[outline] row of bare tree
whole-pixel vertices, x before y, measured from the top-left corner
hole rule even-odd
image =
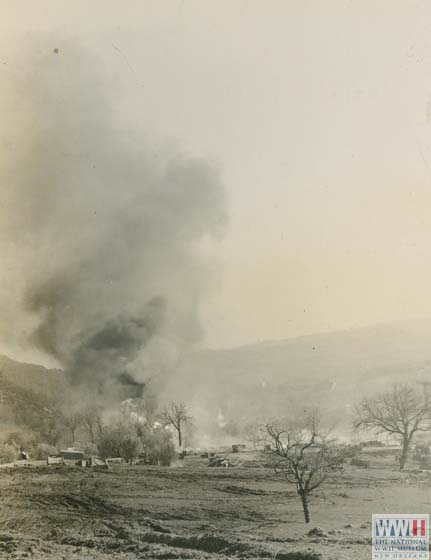
[[[158,414],[149,414],[144,403],[138,403],[139,399],[135,399],[134,406],[130,412],[139,418],[141,412],[146,423],[151,423],[156,420],[163,427],[169,426],[176,431],[179,449],[182,447],[185,428],[191,425],[192,417],[185,403],[181,402],[176,403],[174,402],[164,407],[162,411]],[[103,435],[104,427],[102,419],[102,409],[95,407],[88,407],[78,411],[63,415],[63,424],[68,432],[71,442],[75,444],[77,436],[78,430],[84,430],[92,444],[96,443]]]
[[[404,470],[413,439],[418,432],[427,432],[431,430],[431,384],[422,382],[416,386],[409,384],[393,384],[388,391],[379,394],[373,398],[365,397],[356,409],[354,424],[355,429],[370,429],[379,434],[386,434],[397,437],[401,446],[399,461],[400,470]]]
[[[295,485],[297,493],[301,500],[306,523],[310,522],[309,500],[312,492],[322,485],[330,476],[340,472],[348,460],[354,457],[357,452],[357,446],[340,444],[330,437],[330,432],[323,431],[317,410],[303,416],[304,417],[282,422],[272,422],[258,428],[257,440],[263,442],[271,464],[277,473],[282,474],[288,482]],[[414,437],[419,432],[431,431],[431,386],[425,382],[415,385],[392,385],[389,390],[371,398],[366,396],[356,408],[353,424],[355,430],[372,430],[379,434],[387,434],[396,437],[400,442],[399,466],[401,471],[405,466]]]

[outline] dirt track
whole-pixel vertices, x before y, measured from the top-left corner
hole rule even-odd
[[[281,560],[353,559],[360,560],[370,558],[371,512],[399,511],[402,504],[406,512],[427,512],[431,501],[431,488],[427,475],[400,475],[395,471],[349,469],[344,475],[342,484],[328,483],[312,500],[312,524],[305,526],[294,489],[275,476],[271,470],[255,468],[207,468],[202,461],[188,461],[182,468],[124,467],[117,470],[99,471],[74,467],[33,467],[0,469],[0,558],[71,559],[198,559],[271,558]],[[307,535],[308,531],[317,525],[324,530],[321,534]]]

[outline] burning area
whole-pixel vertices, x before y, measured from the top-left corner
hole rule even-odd
[[[4,192],[0,223],[1,244],[5,265],[1,279],[2,339],[24,347],[32,345],[57,362],[67,375],[69,405],[87,400],[109,408],[129,397],[140,397],[148,378],[157,378],[157,387],[163,387],[163,377],[172,375],[183,350],[198,341],[203,333],[199,319],[199,305],[208,285],[208,265],[199,249],[202,240],[222,235],[227,218],[225,194],[216,165],[154,143],[144,130],[123,121],[118,105],[118,86],[97,58],[82,52],[72,41],[64,42],[55,54],[44,41],[36,41],[38,48],[32,43],[25,52],[15,56],[16,68],[11,85],[14,106],[20,106],[19,118],[8,117],[2,125],[3,142],[13,143],[14,148],[2,161]],[[7,90],[5,104],[11,103],[11,92]],[[21,68],[33,68],[33,72],[20,72]]]

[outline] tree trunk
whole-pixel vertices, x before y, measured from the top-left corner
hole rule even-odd
[[[182,435],[181,428],[179,425],[178,430],[178,438],[179,448],[183,447],[182,446]]]
[[[306,492],[302,491],[299,493],[302,502],[303,510],[305,521],[307,524],[311,521],[310,516],[308,500],[308,496]]]
[[[402,451],[400,457],[399,464],[400,462],[400,470],[403,470],[408,456],[410,440],[407,436],[403,438],[402,447]]]
[[[97,428],[99,437],[101,437],[103,434],[103,427],[101,419],[98,416],[97,421]]]

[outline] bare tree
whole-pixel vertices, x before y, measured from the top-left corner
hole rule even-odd
[[[71,436],[72,444],[75,444],[76,436],[76,432],[83,422],[82,414],[78,413],[72,413],[64,416],[64,424]]]
[[[187,406],[183,402],[179,403],[171,403],[169,406],[165,407],[160,416],[161,420],[164,425],[168,425],[173,427],[177,431],[178,437],[178,444],[181,449],[182,445],[183,431],[185,425],[191,422],[192,417],[188,412]]]
[[[283,474],[288,483],[295,484],[297,493],[301,500],[305,522],[310,523],[309,497],[311,493],[325,482],[330,474],[341,470],[348,458],[352,457],[352,450],[350,446],[337,445],[336,442],[320,431],[316,413],[294,425],[281,426],[276,424],[267,424],[264,429],[264,440],[266,444],[266,453],[272,457],[272,464],[277,473]]]
[[[421,390],[407,384],[399,385],[394,384],[388,392],[382,393],[374,398],[364,398],[356,410],[356,418],[353,425],[357,429],[364,428],[373,430],[377,433],[384,433],[398,436],[401,443],[401,453],[399,459],[400,471],[404,468],[414,435],[421,431],[427,431],[431,429],[431,394],[429,385],[421,383]]]
[[[95,407],[88,406],[81,412],[82,422],[83,425],[87,431],[90,438],[91,443],[95,443],[97,437],[101,437],[103,429],[102,425],[101,412],[99,408]]]
[[[250,443],[255,450],[258,446],[258,445],[262,443],[262,438],[261,434],[262,426],[263,425],[256,422],[252,422],[245,425],[242,431],[242,433],[246,441],[250,442]]]

